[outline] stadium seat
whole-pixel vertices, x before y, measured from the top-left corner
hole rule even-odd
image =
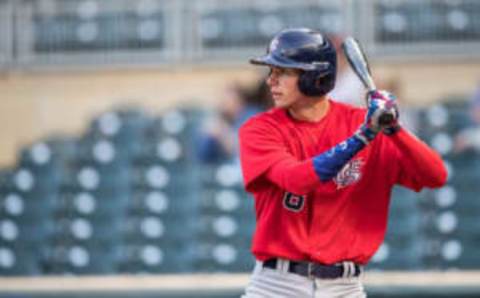
[[[201,16],[200,35],[203,38],[202,43],[203,47],[208,48],[218,48],[236,46],[257,46],[267,39],[266,37],[258,36],[258,31],[255,25],[257,21],[255,12],[251,9],[247,8],[224,8],[206,13]],[[240,25],[242,24],[246,24],[248,26]]]
[[[96,218],[74,217],[61,217],[56,220],[55,232],[52,238],[57,243],[62,244],[71,242],[76,244],[93,243],[103,246],[109,246],[120,243],[122,236],[123,225],[125,218],[121,216],[116,216],[109,218]]]
[[[138,216],[149,215],[161,217],[166,214],[175,214],[180,215],[190,214],[198,212],[198,207],[199,203],[198,197],[194,194],[182,193],[178,193],[174,191],[170,191],[151,189],[134,189],[131,198],[129,208],[128,208],[131,215]]]
[[[366,268],[368,270],[415,270],[421,268],[422,264],[422,251],[418,239],[411,239],[405,238],[403,240],[395,239],[385,240],[373,257]]]
[[[226,214],[202,214],[197,220],[196,226],[198,234],[197,235],[200,242],[218,242],[227,239],[233,241],[238,240],[243,241],[250,238],[253,233],[255,225],[255,221],[253,213],[245,216],[234,216]]]
[[[140,244],[130,244],[126,245],[121,248],[121,261],[119,265],[119,269],[120,273],[139,274],[168,273],[180,273],[193,272],[193,261],[194,255],[191,250],[195,247],[189,246],[187,242],[182,246],[153,242]]]
[[[165,47],[165,33],[162,29],[165,21],[163,11],[156,12],[148,19],[158,22],[158,27],[154,34],[144,32],[151,29],[142,29],[144,19],[140,16],[132,13],[126,13],[114,11],[102,12],[89,18],[89,22],[85,22],[84,18],[75,14],[75,9],[71,8],[55,16],[44,17],[39,13],[34,11],[35,37],[35,50],[40,53],[47,52],[74,52],[98,50],[134,50],[138,48],[154,48],[156,49]]]
[[[24,147],[20,150],[18,164],[27,167],[34,167],[48,169],[56,167],[61,168],[70,160],[74,158],[78,153],[78,143],[75,138],[61,135],[53,135],[45,139],[38,141],[30,145]]]
[[[126,165],[121,163],[117,164],[96,164],[98,163],[87,161],[89,162],[80,162],[72,163],[69,169],[62,178],[62,188],[75,188],[86,191],[113,190],[117,190],[121,189],[128,192],[129,186],[128,182],[130,173],[129,174],[129,169]]]
[[[0,193],[0,217],[16,219],[21,222],[32,222],[38,219],[39,220],[48,219],[53,216],[57,202],[57,195],[55,192],[47,193],[29,193],[25,194],[17,191],[11,191],[13,192]]]
[[[242,243],[224,241],[215,243],[197,244],[196,248],[195,269],[198,272],[249,272],[254,268],[255,261],[250,251],[249,242],[242,241]]]
[[[26,246],[32,244],[37,244],[47,240],[53,235],[54,229],[54,223],[51,218],[43,219],[34,219],[27,221],[28,220],[21,221],[9,218],[0,218],[0,242],[5,243],[17,243],[15,242],[24,243]]]
[[[451,238],[426,240],[423,244],[423,260],[424,268],[429,269],[463,269],[467,270],[476,269],[480,266],[480,258],[477,252],[478,250],[478,238],[474,239],[461,239],[454,237]]]
[[[154,162],[150,162],[150,160],[136,160],[131,168],[130,185],[133,189],[147,191],[153,190],[162,191],[180,197],[189,195],[196,190],[197,183],[195,180],[195,169],[179,166]]]
[[[58,214],[65,216],[81,216],[89,218],[112,218],[120,216],[125,216],[127,212],[127,207],[130,200],[130,193],[121,188],[100,189],[93,191],[87,191],[74,187],[63,186],[60,192],[56,210]]]
[[[100,115],[93,119],[88,130],[83,139],[84,143],[92,145],[96,144],[100,141],[110,141],[114,146],[120,155],[134,155],[141,149],[139,144],[145,130],[150,124],[151,120],[144,110],[134,107],[123,107]]]
[[[235,214],[240,216],[243,215],[254,214],[254,201],[252,197],[248,195],[244,190],[236,187],[232,188],[224,187],[212,187],[204,186],[199,197],[202,213],[215,214],[213,213],[223,214]]]
[[[118,259],[120,254],[118,245],[105,248],[85,245],[86,244],[60,244],[52,247],[43,263],[43,269],[46,274],[53,274],[57,275],[61,274],[66,275],[87,275],[112,274],[118,272]]]
[[[421,1],[423,2],[410,1],[399,3],[390,3],[386,1],[380,1],[376,3],[376,25],[378,37],[382,42],[398,42],[402,41],[409,42],[423,42],[427,41],[434,42],[444,42],[460,40],[474,40],[478,37],[480,32],[469,20],[474,19],[479,9],[477,5],[472,1],[455,2],[451,8],[452,2],[448,1]]]
[[[128,243],[134,243],[141,244],[151,242],[159,244],[162,243],[186,243],[186,241],[193,240],[195,236],[198,223],[194,215],[191,216],[174,214],[167,214],[160,216],[129,216],[125,223],[123,225],[123,234],[124,240]]]
[[[190,157],[192,142],[191,135],[195,116],[193,111],[181,110],[168,110],[164,115],[154,117],[146,128],[142,137],[142,146],[140,155],[144,158],[149,158],[156,159],[160,162],[171,163],[176,163],[183,162]]]
[[[32,276],[39,275],[43,274],[40,262],[31,251],[18,247],[13,248],[13,247],[0,244],[0,276]]]

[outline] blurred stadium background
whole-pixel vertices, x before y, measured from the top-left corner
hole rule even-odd
[[[400,188],[395,190],[388,233],[384,243],[367,269],[366,281],[370,297],[480,297],[480,227],[480,146],[458,151],[457,138],[468,130],[468,138],[479,143],[480,135],[470,113],[475,106],[471,99],[480,82],[480,0],[340,0],[334,1],[222,0],[0,0],[0,297],[239,297],[253,263],[249,248],[254,219],[252,200],[243,192],[238,167],[227,161],[204,164],[195,157],[195,135],[206,114],[222,105],[221,90],[231,81],[253,82],[262,76],[245,62],[253,55],[262,53],[270,37],[284,26],[302,26],[319,28],[332,34],[356,36],[365,46],[376,78],[394,82],[410,124],[418,135],[442,154],[449,168],[449,184],[440,190],[413,193]]]

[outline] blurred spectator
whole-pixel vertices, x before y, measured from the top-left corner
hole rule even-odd
[[[454,153],[461,153],[468,150],[472,150],[480,152],[480,81],[477,87],[470,99],[469,114],[470,122],[468,126],[460,131],[455,138]]]
[[[222,161],[231,162],[236,162],[238,158],[238,143],[237,133],[240,126],[249,118],[259,112],[266,110],[270,105],[270,95],[264,78],[251,87],[244,87],[237,83],[233,83],[226,87],[224,97],[221,102],[219,110],[212,115],[207,116],[200,130],[197,140],[197,155],[202,162],[209,163],[214,163]]]

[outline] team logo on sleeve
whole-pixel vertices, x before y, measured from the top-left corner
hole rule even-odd
[[[286,192],[283,199],[283,204],[285,208],[291,211],[298,212],[299,212],[303,209],[305,202],[305,196],[303,195],[297,195],[287,192]]]
[[[359,159],[352,160],[346,164],[334,179],[338,189],[344,188],[357,182],[361,179],[362,174],[361,169],[364,163],[363,159],[359,158]]]

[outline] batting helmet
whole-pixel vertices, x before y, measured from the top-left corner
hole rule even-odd
[[[273,38],[268,47],[266,55],[249,60],[252,64],[272,66],[297,69],[302,70],[298,84],[299,90],[304,94],[308,96],[321,96],[326,94],[333,89],[335,84],[337,60],[335,48],[330,40],[319,32],[314,30],[303,28],[295,28],[291,29],[286,29],[280,32]]]

